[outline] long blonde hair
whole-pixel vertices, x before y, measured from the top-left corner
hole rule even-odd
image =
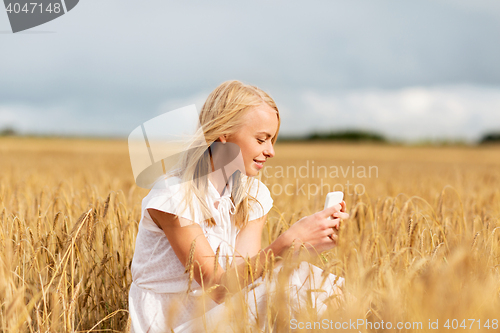
[[[232,80],[223,83],[210,93],[200,112],[199,119],[203,134],[208,146],[218,140],[220,136],[228,136],[237,132],[244,124],[244,115],[254,107],[265,103],[275,110],[278,118],[278,126],[276,134],[271,140],[273,145],[276,141],[280,123],[279,111],[273,99],[265,92],[257,87],[245,84],[236,80]],[[182,180],[185,190],[184,204],[188,206],[194,218],[194,211],[193,204],[198,204],[204,219],[209,226],[215,226],[216,223],[212,216],[205,200],[208,190],[208,180],[206,176],[211,172],[210,153],[208,148],[198,145],[185,153],[182,159],[178,175]],[[239,229],[243,228],[248,222],[250,203],[257,200],[249,194],[249,189],[252,184],[246,175],[236,171],[232,178],[233,182],[231,197],[236,209],[233,215],[234,222]],[[196,203],[192,202],[194,196]]]

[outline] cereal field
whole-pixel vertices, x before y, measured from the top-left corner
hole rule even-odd
[[[275,157],[269,161],[261,176],[273,195],[275,208],[270,212],[263,237],[264,246],[276,238],[279,233],[301,217],[322,209],[326,192],[336,189],[344,191],[350,219],[342,225],[338,248],[310,259],[326,270],[346,278],[345,293],[351,295],[339,308],[331,306],[323,318],[316,318],[306,311],[293,322],[280,316],[269,318],[272,331],[418,332],[433,331],[493,332],[498,330],[499,321],[500,263],[500,147],[409,147],[382,145],[277,143]],[[0,332],[118,332],[128,330],[127,294],[131,279],[130,267],[140,215],[141,201],[148,191],[135,186],[125,141],[111,140],[0,138],[0,310]],[[236,331],[254,331],[250,326],[233,323]]]

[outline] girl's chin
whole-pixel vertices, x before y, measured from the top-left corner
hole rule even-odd
[[[254,177],[258,175],[259,174],[259,170],[258,170],[251,168],[250,170],[246,169],[245,172],[245,174],[249,177]]]

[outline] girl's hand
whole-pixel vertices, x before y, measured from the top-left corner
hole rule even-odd
[[[333,206],[309,216],[303,218],[291,226],[283,235],[288,238],[290,245],[294,242],[297,246],[303,244],[309,249],[313,247],[316,251],[321,252],[331,249],[337,245],[338,229],[341,221],[349,218],[349,214],[346,213],[346,206],[344,200],[342,203]],[[333,219],[329,219],[330,215]]]

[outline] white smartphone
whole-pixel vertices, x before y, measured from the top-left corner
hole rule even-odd
[[[328,193],[326,197],[324,209],[328,208],[337,204],[340,204],[343,200],[343,196],[344,196],[343,192],[339,191],[334,191],[336,192],[332,192]],[[333,218],[330,215],[329,219]]]

